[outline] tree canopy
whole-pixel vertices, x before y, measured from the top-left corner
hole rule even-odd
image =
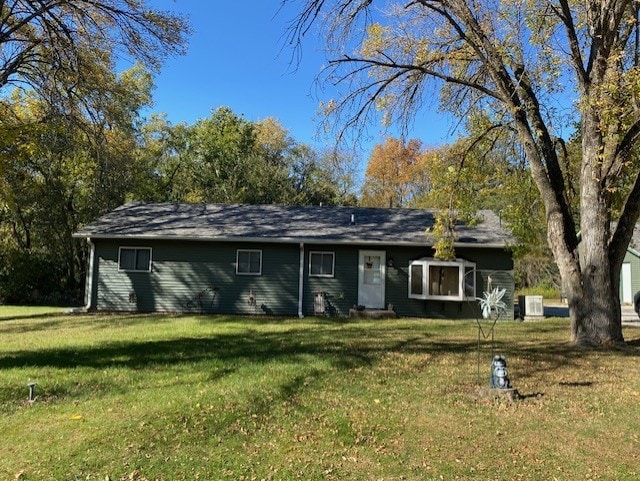
[[[71,237],[81,224],[105,211],[116,207],[124,201],[136,174],[134,157],[137,144],[135,123],[138,111],[150,98],[150,82],[144,71],[135,68],[118,76],[104,75],[102,80],[111,92],[120,92],[120,97],[111,96],[109,102],[100,107],[96,103],[94,112],[100,114],[100,120],[52,111],[49,105],[33,92],[22,94],[18,92],[1,104],[0,117],[4,126],[0,136],[0,279],[0,298],[16,302],[59,302],[76,297],[82,285],[86,249]],[[38,277],[43,271],[48,273],[44,278]]]
[[[139,143],[140,109],[151,104],[152,73],[167,56],[184,52],[189,26],[183,17],[151,8],[146,0],[7,0],[0,3],[0,197],[0,300],[27,302],[64,302],[78,297],[86,261],[86,248],[70,237],[80,224],[122,203],[131,191],[139,172],[135,158]],[[116,60],[128,60],[133,67],[116,73]]]
[[[255,122],[246,120],[225,106],[213,111],[208,118],[198,120],[192,125],[171,125],[158,116],[143,128],[145,148],[140,150],[147,170],[146,181],[140,194],[161,201],[209,202],[263,204],[269,203],[305,205],[312,204],[336,205],[356,202],[351,193],[353,182],[350,172],[334,168],[334,153],[321,153],[304,144],[299,144],[277,120],[270,118]],[[351,163],[348,159],[342,158],[343,167]]]
[[[83,64],[95,56],[103,53],[118,54],[142,62],[147,68],[158,69],[166,55],[182,53],[189,28],[186,20],[172,13],[150,9],[147,1],[113,0],[7,0],[0,3],[0,90],[10,85],[37,90],[47,89],[57,82],[61,94],[69,94],[83,70]]]
[[[17,92],[0,104],[4,130],[0,134],[0,302],[29,303],[79,302],[87,260],[86,245],[71,237],[80,226],[129,200],[167,202],[222,202],[332,205],[354,203],[351,179],[347,173],[333,166],[348,162],[295,141],[284,127],[272,119],[252,123],[224,107],[215,110],[210,117],[189,125],[172,125],[159,115],[145,121],[139,117],[139,110],[149,104],[151,83],[147,72],[137,66],[116,76],[104,74],[101,85],[109,92],[108,102],[96,102],[90,116],[75,116],[53,111],[38,95]],[[88,95],[101,99],[101,91]]]

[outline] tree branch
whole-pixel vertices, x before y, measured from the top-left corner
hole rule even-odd
[[[569,42],[573,63],[581,89],[584,91],[588,82],[588,73],[584,66],[580,44],[573,20],[573,18],[568,0],[559,0],[561,11],[559,11],[552,3],[550,5],[552,9],[560,19],[564,25]]]
[[[504,101],[505,99],[496,92],[478,83],[473,82],[460,78],[450,76],[428,68],[424,65],[403,64],[395,62],[382,52],[377,52],[389,60],[388,62],[367,58],[352,57],[346,54],[342,59],[333,60],[329,62],[332,65],[342,63],[360,63],[378,67],[401,70],[402,75],[412,71],[418,71],[425,75],[436,78],[445,82],[467,87],[471,88],[497,100]]]

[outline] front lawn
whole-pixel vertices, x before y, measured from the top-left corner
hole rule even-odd
[[[41,480],[354,480],[551,480],[601,479],[634,480],[640,476],[640,329],[625,329],[630,348],[611,352],[576,350],[569,345],[567,320],[498,324],[496,334],[497,351],[506,355],[511,380],[523,398],[513,402],[478,397],[476,322],[407,319],[376,321],[355,320],[242,318],[215,316],[107,315],[78,316],[44,312],[16,316],[0,309],[0,479]],[[490,353],[483,342],[480,384],[488,385]],[[36,381],[36,402],[29,404],[27,382]]]

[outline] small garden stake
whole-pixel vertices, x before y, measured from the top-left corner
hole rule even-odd
[[[31,405],[32,404],[34,403],[36,399],[35,390],[36,383],[34,382],[29,382],[27,385],[29,389],[28,401]]]

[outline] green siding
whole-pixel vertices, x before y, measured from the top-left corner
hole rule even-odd
[[[184,242],[163,242],[129,243],[97,242],[96,247],[98,277],[95,301],[98,309],[111,310],[161,311],[176,312],[264,313],[278,315],[293,315],[297,313],[298,259],[298,247],[279,245],[262,246],[247,244]],[[143,245],[153,248],[151,272],[117,272],[118,245]],[[262,250],[262,276],[236,275],[236,252],[238,248]],[[254,294],[255,306],[249,303],[249,292]],[[135,299],[130,303],[130,295],[133,291]]]
[[[328,314],[334,316],[348,316],[350,308],[358,303],[358,268],[359,250],[351,246],[345,246],[341,245],[333,246],[306,244],[305,249],[304,274],[304,304],[303,311],[305,315],[312,315],[314,311],[314,298],[316,293],[321,292],[325,293]],[[309,276],[309,255],[310,251],[335,252],[334,278],[316,277]]]
[[[239,313],[297,316],[298,308],[300,250],[298,244],[265,244],[157,241],[143,242],[123,242],[96,240],[95,245],[94,280],[92,305],[102,310]],[[400,316],[446,318],[473,318],[480,315],[478,302],[427,301],[408,298],[408,268],[410,260],[433,256],[432,248],[425,247],[320,245],[306,244],[304,248],[303,315],[314,315],[314,293],[321,292],[326,294],[328,314],[334,316],[347,316],[350,309],[358,303],[358,262],[360,250],[380,250],[386,252],[387,262],[393,258],[393,265],[386,268],[386,294],[385,305],[391,304]],[[513,302],[514,296],[513,265],[510,253],[501,249],[477,249],[469,248],[456,251],[459,257],[476,263],[476,296],[481,297],[490,275],[493,287],[505,287],[507,291],[504,301],[510,306],[506,317],[513,320]],[[152,272],[117,272],[118,246],[143,246],[152,248]],[[235,275],[236,250],[240,249],[262,249],[262,276]],[[331,252],[335,254],[334,277],[309,277],[309,255],[310,251]],[[255,294],[255,306],[249,304],[249,292]]]

